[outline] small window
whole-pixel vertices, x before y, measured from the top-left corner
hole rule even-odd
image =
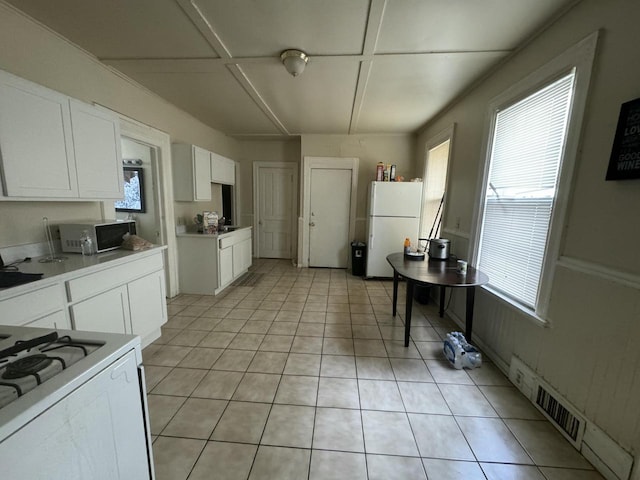
[[[123,167],[124,187],[124,196],[123,200],[115,202],[115,210],[119,212],[129,212],[146,213],[145,203],[144,180],[143,171],[143,167]]]
[[[445,206],[445,193],[450,152],[450,146],[453,127],[447,133],[446,139],[442,141],[436,141],[427,145],[427,151],[425,157],[423,204],[422,208],[421,223],[421,238],[439,238]]]

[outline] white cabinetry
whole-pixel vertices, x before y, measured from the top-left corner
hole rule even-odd
[[[233,248],[230,244],[228,247],[219,249],[219,268],[218,272],[219,278],[219,286],[223,288],[229,285],[233,281],[234,277],[233,258]]]
[[[118,333],[124,333],[140,335],[145,345],[145,339],[167,321],[165,298],[166,294],[164,276],[162,254],[154,255],[76,278],[67,282],[68,297],[72,304],[70,308],[74,329]]]
[[[235,162],[232,160],[215,153],[211,153],[211,181],[214,183],[233,185],[235,184]]]
[[[120,286],[95,296],[79,303],[71,307],[71,314],[74,324],[74,329],[79,330],[93,331],[111,333],[131,333],[127,291],[126,286]]]
[[[70,323],[66,316],[64,311],[58,311],[38,319],[34,321],[27,323],[26,326],[33,327],[45,328],[60,329],[70,329]]]
[[[186,234],[177,236],[177,241],[179,264],[179,284],[181,293],[185,293],[205,295],[213,295],[218,286],[218,265],[217,236],[213,235],[199,234]]]
[[[241,241],[233,246],[233,276],[237,277],[246,272],[252,263],[251,254],[252,256],[251,245],[251,238],[249,238]]]
[[[132,333],[140,336],[144,338],[158,328],[159,323],[165,323],[167,320],[166,303],[165,305],[166,292],[164,272],[160,270],[128,283],[127,288],[131,321]]]
[[[0,70],[0,160],[2,164],[4,196],[31,199],[122,199],[123,188],[119,122],[114,115],[51,90]]]
[[[166,293],[163,254],[164,248],[155,248],[150,251],[102,254],[91,257],[87,262],[97,262],[87,266],[83,257],[69,258],[65,273],[56,273],[43,280],[0,291],[0,324],[10,325],[94,331],[112,333],[123,333],[140,335],[144,347],[160,336],[160,326],[167,322]],[[119,257],[108,261],[109,255],[115,255]],[[35,263],[34,270],[41,264]]]
[[[74,149],[78,179],[79,197],[84,198],[109,199],[122,199],[124,194],[120,131],[118,121],[110,114],[84,103],[74,100],[70,101]]]
[[[246,273],[252,262],[251,251],[251,227],[246,227],[235,231],[218,235],[194,234],[183,234],[177,236],[178,246],[180,289],[181,293],[207,295],[218,294],[240,276]]]
[[[223,289],[244,273],[246,273],[252,262],[251,257],[251,228],[245,228],[232,233],[221,236],[219,240],[219,290]]]
[[[66,96],[0,71],[0,144],[4,194],[13,197],[50,197],[73,198],[78,196],[77,177],[73,150],[70,113],[68,100]]]
[[[70,329],[70,324],[65,313],[64,292],[61,284],[55,283],[4,299],[0,303],[0,317],[3,324],[16,326],[25,325],[36,327],[52,327],[60,329]]]
[[[211,167],[210,152],[194,145],[184,144],[173,144],[172,149],[174,196],[176,201],[211,201]]]

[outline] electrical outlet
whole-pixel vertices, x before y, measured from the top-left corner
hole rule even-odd
[[[516,385],[521,386],[522,386],[523,378],[524,376],[521,370],[516,370],[515,375],[515,381]]]

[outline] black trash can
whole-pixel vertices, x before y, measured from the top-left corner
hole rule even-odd
[[[352,276],[365,276],[366,258],[366,244],[362,242],[351,242],[352,252]]]
[[[414,298],[419,304],[425,305],[429,303],[430,291],[431,287],[427,285],[414,285]]]

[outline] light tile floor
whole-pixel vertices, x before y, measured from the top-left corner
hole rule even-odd
[[[481,369],[457,371],[442,356],[442,338],[448,332],[457,329],[453,323],[439,318],[435,307],[415,304],[410,347],[404,348],[402,314],[391,317],[391,281],[365,281],[342,270],[298,269],[283,260],[256,260],[251,270],[257,280],[254,286],[232,286],[218,296],[181,295],[168,302],[169,318],[161,338],[143,350],[157,480],[307,479],[554,480],[590,480],[603,479],[536,410],[485,357]]]

